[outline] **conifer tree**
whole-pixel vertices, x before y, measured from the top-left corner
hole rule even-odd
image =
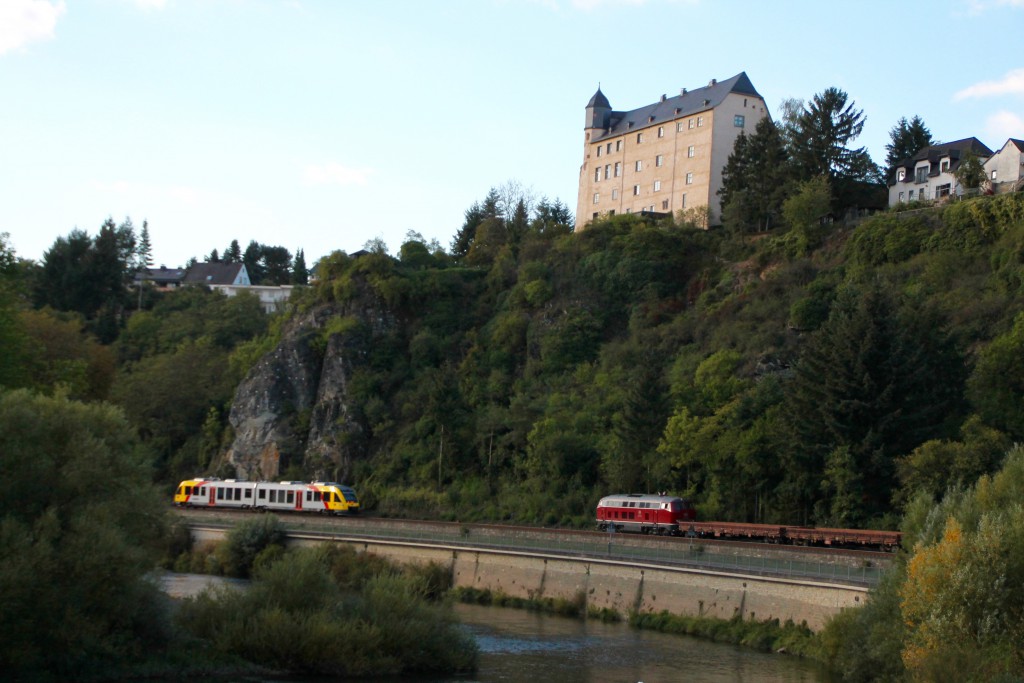
[[[901,117],[897,123],[890,131],[890,141],[885,147],[887,151],[886,159],[887,177],[891,174],[898,162],[908,159],[922,149],[934,144],[930,131],[919,116],[915,116],[908,122],[905,117]]]

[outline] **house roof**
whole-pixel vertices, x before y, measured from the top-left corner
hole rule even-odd
[[[229,285],[234,283],[240,272],[244,268],[244,264],[237,263],[205,262],[196,264],[189,268],[184,280],[184,284],[223,285]]]
[[[923,148],[911,157],[899,161],[894,167],[893,174],[889,180],[889,185],[896,185],[899,169],[906,170],[905,183],[913,180],[912,175],[916,166],[926,160],[930,165],[929,176],[937,176],[939,172],[939,161],[948,157],[950,161],[949,172],[954,172],[958,169],[961,160],[968,152],[981,159],[985,159],[993,155],[993,151],[974,137],[969,137],[961,140],[933,145]]]
[[[609,127],[594,137],[595,141],[650,127],[712,109],[720,105],[729,94],[743,94],[761,98],[744,71],[724,81],[712,80],[707,86],[693,90],[684,90],[675,97],[667,97],[655,103],[630,111],[623,112],[611,111],[608,122]],[[598,95],[607,102],[599,88],[592,99],[592,103],[598,100]]]
[[[179,268],[169,268],[162,266],[158,268],[145,268],[136,273],[135,277],[135,281],[148,281],[157,284],[164,284],[177,283],[182,281],[186,274],[186,270]]]
[[[1024,152],[1024,140],[1009,138],[1007,142],[1014,145],[1019,151]]]

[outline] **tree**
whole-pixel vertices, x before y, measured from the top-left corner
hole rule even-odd
[[[723,172],[722,187],[720,191],[722,210],[726,224],[742,233],[750,229],[759,230],[768,230],[780,214],[782,203],[787,193],[791,174],[783,136],[780,129],[766,116],[758,122],[754,134],[748,136],[742,133],[738,136]]]
[[[973,153],[969,151],[964,154],[959,166],[955,172],[954,176],[961,187],[966,190],[976,190],[982,186],[986,181],[987,177],[985,171],[983,162]]]
[[[148,221],[144,220],[137,246],[137,266],[139,269],[151,267],[153,264],[151,240],[148,225]]]
[[[897,163],[910,158],[922,149],[934,144],[930,131],[919,116],[915,115],[909,122],[902,116],[895,126],[890,129],[890,143],[886,144],[886,178],[890,177]]]
[[[21,390],[0,394],[0,474],[5,484],[0,490],[0,556],[4,557],[0,585],[4,605],[0,613],[0,664],[6,677],[27,680],[66,680],[100,677],[166,645],[166,620],[159,591],[148,579],[155,565],[159,540],[165,533],[164,496],[153,487],[149,465],[121,411],[107,404],[84,404],[61,397],[46,397]]]
[[[794,369],[795,374],[787,393],[788,420],[794,431],[788,448],[790,477],[809,499],[820,501],[818,516],[827,521],[837,510],[833,504],[843,503],[834,495],[857,478],[863,494],[856,509],[842,512],[849,523],[861,523],[888,510],[895,479],[895,457],[907,453],[928,439],[944,437],[947,422],[958,414],[963,383],[963,361],[943,332],[942,322],[927,312],[909,307],[899,311],[895,301],[879,283],[862,287],[849,286],[840,292],[826,323],[810,337]],[[825,480],[824,493],[818,486]]]
[[[1024,365],[1020,361],[1024,348],[1024,314],[1018,314],[1010,330],[994,339],[980,351],[974,370],[968,382],[968,394],[974,406],[987,423],[1005,431],[1015,439],[1024,439]]]
[[[228,248],[223,252],[222,260],[226,263],[237,263],[242,262],[242,252],[239,244],[237,240],[233,239]]]
[[[831,196],[830,185],[826,175],[807,180],[799,185],[797,191],[782,204],[782,214],[786,222],[797,237],[798,251],[802,254],[811,248],[818,246],[823,235],[823,219],[829,214]]]
[[[880,173],[864,147],[850,148],[849,144],[861,134],[865,121],[863,110],[857,110],[845,91],[832,87],[814,96],[811,102],[802,110],[797,119],[793,143],[790,150],[799,180],[806,180],[823,175],[828,177],[833,191],[834,207],[838,213],[850,207],[859,183],[880,183]]]
[[[308,284],[308,277],[309,275],[304,256],[304,250],[298,248],[292,266],[291,282],[295,285],[304,285]]]
[[[557,198],[553,201],[549,201],[547,197],[542,197],[535,209],[533,219],[530,226],[532,232],[540,236],[549,237],[572,232],[574,222],[573,215],[567,206]]]
[[[205,258],[206,262],[213,263],[219,263],[221,260],[217,249],[215,247],[208,257]]]
[[[476,201],[465,213],[465,219],[463,225],[454,238],[451,247],[451,252],[454,257],[463,258],[469,253],[476,236],[477,229],[484,220],[491,219],[500,219],[499,200],[498,190],[492,187],[482,203]]]
[[[250,279],[251,283],[254,285],[262,284],[264,278],[263,257],[262,245],[253,240],[251,240],[244,253],[242,260]]]
[[[282,246],[274,246],[262,245],[262,265],[264,270],[261,283],[273,285],[283,285],[291,282],[291,271],[292,257],[288,249]]]

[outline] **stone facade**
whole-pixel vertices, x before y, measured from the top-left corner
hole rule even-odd
[[[718,193],[722,183],[722,171],[740,133],[752,134],[758,122],[768,114],[765,103],[745,74],[740,74],[721,82],[713,80],[705,87],[690,91],[684,89],[677,97],[662,96],[658,102],[627,112],[614,112],[600,88],[586,107],[584,158],[580,171],[576,223],[576,230],[584,229],[589,221],[603,215],[649,212],[660,214],[672,214],[694,208],[707,207],[711,224],[718,223],[720,212]]]

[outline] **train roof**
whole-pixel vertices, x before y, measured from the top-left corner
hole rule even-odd
[[[601,498],[599,505],[604,505],[611,501],[639,501],[665,503],[677,500],[683,500],[678,496],[651,494],[610,494]]]

